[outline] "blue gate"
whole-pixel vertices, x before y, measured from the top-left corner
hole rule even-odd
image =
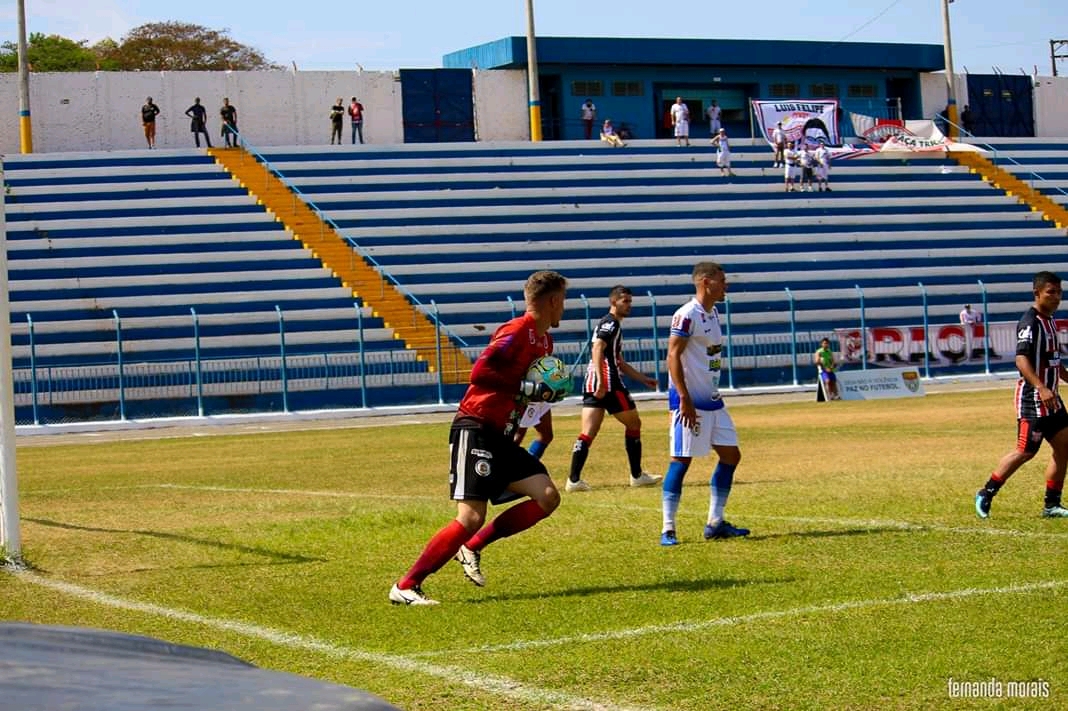
[[[1033,84],[1032,77],[1000,74],[990,75],[975,75],[967,74],[968,99],[966,103],[970,109],[974,124],[973,133],[978,136],[1005,137],[1034,137]]]
[[[404,143],[467,142],[474,142],[474,129],[472,75],[469,69],[401,69],[401,78]]]

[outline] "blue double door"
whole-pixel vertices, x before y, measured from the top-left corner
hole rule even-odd
[[[472,81],[472,71],[465,69],[400,69],[402,96],[402,115],[405,143],[473,142],[475,138]]]

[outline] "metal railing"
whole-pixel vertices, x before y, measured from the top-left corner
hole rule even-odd
[[[367,407],[372,404],[441,403],[463,391],[446,388],[439,348],[435,362],[420,361],[409,348],[368,348],[361,305],[355,304],[356,323],[347,343],[342,337],[314,352],[305,344],[295,353],[296,333],[288,328],[285,312],[276,305],[277,339],[272,352],[241,356],[239,336],[229,336],[235,356],[205,358],[201,333],[209,317],[225,328],[228,316],[202,316],[190,307],[189,338],[157,342],[127,338],[120,312],[111,311],[115,355],[104,362],[57,362],[52,343],[40,345],[40,330],[47,326],[27,315],[24,345],[13,374],[19,424],[76,419],[103,412],[126,420],[132,411],[157,415],[196,414],[201,416],[233,410],[232,401],[266,398],[258,407],[293,412],[297,396],[303,404],[329,401],[333,407]],[[937,370],[990,375],[994,366],[1012,369],[1014,321],[964,328],[954,310],[941,307],[932,319],[930,303],[931,291],[981,304],[984,321],[990,307],[986,283],[977,281],[973,299],[961,293],[959,287],[933,287],[917,282],[916,300],[909,305],[871,307],[863,288],[856,286],[855,316],[827,325],[821,305],[805,308],[804,294],[784,287],[781,304],[747,301],[744,294],[728,297],[719,309],[724,340],[723,383],[730,390],[773,385],[800,387],[814,380],[811,358],[822,337],[831,339],[846,366],[865,368],[906,363],[920,368],[927,379]],[[664,366],[667,345],[657,296],[649,291],[635,300],[635,312],[625,325],[624,358],[641,371],[654,374],[662,388],[666,385]],[[554,333],[557,353],[571,366],[574,376],[581,378],[592,337],[595,311],[589,299],[580,293],[581,314]],[[144,353],[186,350],[189,356],[149,361]],[[502,322],[517,314],[514,301],[501,301],[498,320]],[[466,344],[462,349],[473,361],[483,346]],[[887,308],[894,308],[896,314],[888,324]],[[442,319],[432,301],[436,323]],[[844,302],[836,312],[850,311]]]

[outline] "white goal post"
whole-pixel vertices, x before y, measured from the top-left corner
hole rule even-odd
[[[6,218],[6,186],[3,168],[0,164],[0,184],[4,190],[4,195],[0,197],[0,562],[4,559],[17,563],[21,557],[21,543],[18,506],[18,489],[16,469],[15,417],[14,410],[13,375],[8,274]]]

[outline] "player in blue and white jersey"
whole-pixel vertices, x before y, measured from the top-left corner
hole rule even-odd
[[[714,450],[719,460],[710,480],[710,506],[704,533],[705,539],[722,539],[746,536],[750,530],[732,525],[724,519],[724,510],[732,485],[734,472],[741,458],[736,430],[719,392],[720,369],[723,340],[716,304],[724,298],[727,287],[726,275],[719,263],[701,262],[694,267],[693,278],[696,293],[694,298],[674,313],[669,336],[667,361],[669,376],[669,405],[671,412],[670,446],[671,462],[663,484],[663,520],[661,544],[667,546],[678,544],[675,518],[681,496],[683,481],[693,457],[706,455]]]
[[[975,496],[976,513],[981,518],[989,518],[992,500],[1008,478],[1037,454],[1043,440],[1049,441],[1052,451],[1052,458],[1046,469],[1046,488],[1042,516],[1046,518],[1068,518],[1068,510],[1062,506],[1062,492],[1068,466],[1068,412],[1058,392],[1059,379],[1068,381],[1068,370],[1062,362],[1057,323],[1053,316],[1062,299],[1061,279],[1051,272],[1041,271],[1033,277],[1034,303],[1018,322],[1015,364],[1020,374],[1015,393],[1018,426],[1016,447],[1001,459],[986,484]]]

